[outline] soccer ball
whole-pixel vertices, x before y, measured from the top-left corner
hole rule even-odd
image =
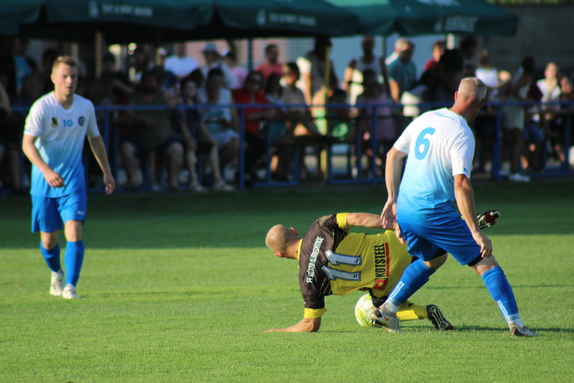
[[[357,321],[361,326],[366,327],[374,327],[374,321],[370,320],[367,316],[368,311],[374,308],[370,294],[367,293],[359,298],[356,304],[354,312],[355,312],[355,317]]]

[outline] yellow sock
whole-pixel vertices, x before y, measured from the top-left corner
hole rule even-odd
[[[397,315],[400,321],[416,320],[425,319],[428,317],[426,311],[425,306],[419,306],[407,300],[407,301],[403,302],[399,308]]]

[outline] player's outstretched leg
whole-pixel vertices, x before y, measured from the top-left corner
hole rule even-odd
[[[427,314],[427,318],[431,321],[436,330],[445,331],[454,330],[453,326],[444,316],[438,306],[434,305],[427,305],[425,308]]]
[[[401,332],[399,320],[396,314],[389,311],[384,308],[384,305],[379,308],[373,308],[367,313],[367,317],[371,320],[375,321],[376,324],[382,327],[387,331],[392,333]]]
[[[477,216],[478,223],[481,230],[492,226],[496,224],[500,218],[501,217],[501,213],[499,211],[495,210],[489,210]]]
[[[507,322],[512,336],[537,336],[538,334],[524,326],[520,318],[519,312],[512,288],[505,275],[501,267],[497,265],[497,266],[485,272],[481,276],[492,298],[497,303],[504,318]]]
[[[510,322],[509,324],[510,332],[512,337],[516,336],[517,337],[534,337],[539,335],[525,326],[518,325],[514,322]]]

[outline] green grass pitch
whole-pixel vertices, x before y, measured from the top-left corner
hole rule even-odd
[[[304,233],[315,218],[325,214],[347,211],[381,212],[386,196],[383,186],[325,186],[250,190],[246,192],[172,195],[162,194],[91,194],[84,234],[86,257],[78,291],[82,299],[71,301],[49,296],[49,273],[38,250],[39,235],[30,233],[30,200],[26,197],[0,197],[0,382],[382,382],[574,382],[572,366],[574,351],[573,279],[574,271],[574,179],[554,179],[522,184],[481,182],[474,185],[478,211],[497,209],[503,213],[499,224],[488,230],[497,257],[512,284],[524,322],[542,336],[535,338],[510,338],[505,323],[478,276],[452,259],[411,299],[420,304],[437,303],[457,331],[437,333],[428,321],[405,322],[403,334],[388,334],[380,329],[359,327],[352,313],[360,292],[343,297],[330,296],[320,332],[311,334],[263,333],[265,329],[290,326],[301,319],[304,305],[297,285],[297,263],[275,257],[264,247],[264,235],[271,225],[281,222]]]

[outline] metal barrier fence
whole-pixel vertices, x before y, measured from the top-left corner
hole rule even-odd
[[[274,147],[270,140],[270,134],[266,134],[267,145],[264,181],[253,184],[256,186],[287,186],[300,184],[300,168],[301,150],[305,154],[308,146],[321,146],[325,154],[325,182],[331,184],[376,183],[384,181],[384,174],[377,174],[377,154],[381,143],[377,138],[377,108],[389,107],[396,111],[404,106],[416,106],[421,109],[428,110],[452,105],[426,103],[414,105],[408,104],[400,105],[390,104],[359,104],[355,105],[339,104],[312,105],[316,107],[335,110],[339,108],[361,109],[370,108],[371,128],[368,141],[363,138],[364,131],[359,127],[357,118],[349,118],[351,132],[344,140],[338,140],[332,137],[312,143],[293,144],[293,163],[291,167],[291,178],[287,181],[274,181],[271,175],[271,157]],[[543,173],[532,175],[536,177],[573,175],[569,162],[569,151],[571,144],[571,121],[574,114],[574,102],[566,103],[557,102],[546,103],[497,102],[484,105],[483,110],[489,110],[490,115],[496,117],[496,124],[492,152],[490,178],[497,181],[501,180],[502,136],[502,110],[504,106],[546,106],[559,106],[564,116],[563,139],[562,145],[565,150],[565,160],[557,165],[547,165]],[[120,168],[119,160],[120,142],[119,130],[113,123],[113,113],[131,110],[158,110],[167,109],[167,106],[97,106],[96,113],[103,113],[103,126],[99,127],[110,158],[110,166],[117,181]],[[176,108],[193,109],[224,108],[228,107],[237,109],[239,113],[239,133],[238,188],[245,189],[245,110],[254,108],[263,109],[275,109],[280,106],[269,104],[236,105],[206,105],[180,106]],[[150,189],[149,181],[145,176],[145,170],[141,169],[144,176],[144,183],[142,190]],[[368,149],[372,152],[365,165],[363,149]],[[14,112],[27,112],[26,108],[13,108]],[[309,107],[306,105],[289,105],[289,107]],[[88,161],[84,159],[85,166],[88,174]],[[548,155],[543,148],[542,156]],[[334,164],[337,159],[343,163]],[[21,164],[24,164],[23,154]]]

